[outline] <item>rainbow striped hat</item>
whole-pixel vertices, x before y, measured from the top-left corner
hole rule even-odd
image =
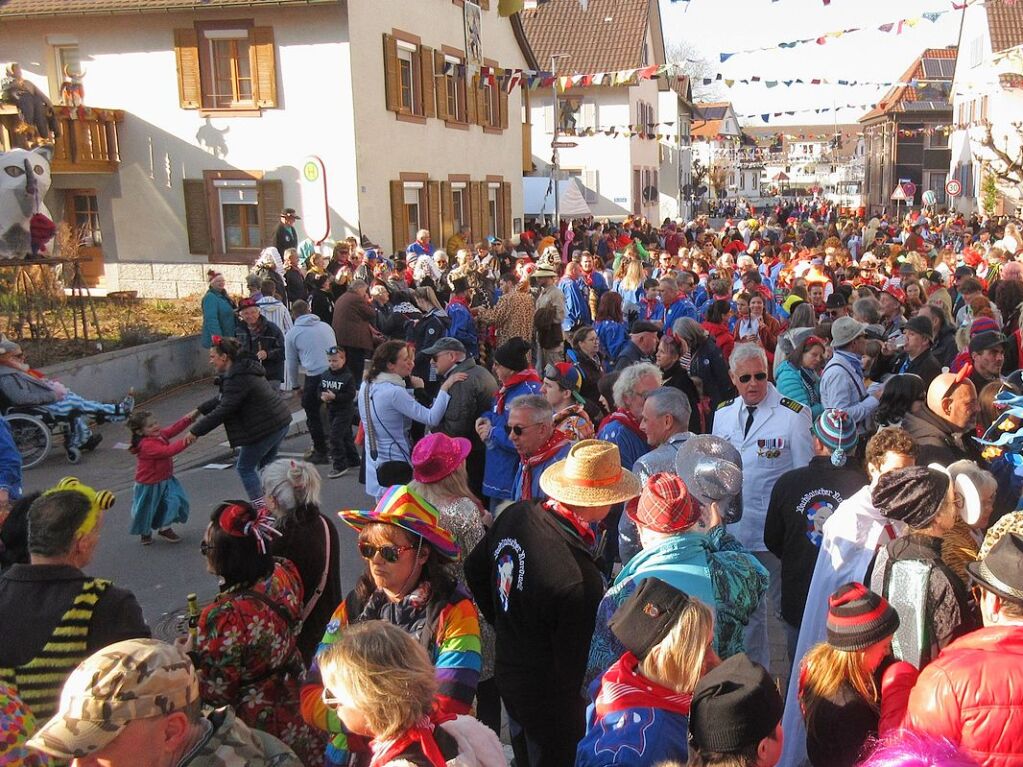
[[[346,524],[357,530],[361,530],[368,524],[378,523],[395,525],[414,535],[422,538],[428,543],[444,558],[451,561],[458,561],[461,550],[449,531],[439,525],[439,511],[421,496],[405,485],[395,485],[388,489],[372,511],[360,510],[343,510],[338,513]]]

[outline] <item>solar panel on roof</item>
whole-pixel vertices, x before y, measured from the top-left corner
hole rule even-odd
[[[941,68],[941,76],[943,77],[952,78],[954,74],[955,64],[955,59],[943,59],[939,61]]]
[[[923,74],[925,78],[931,78],[938,77],[940,73],[940,60],[928,59],[924,59],[922,62]]]

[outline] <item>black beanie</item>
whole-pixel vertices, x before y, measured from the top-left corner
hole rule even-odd
[[[625,600],[609,621],[609,627],[625,648],[641,660],[645,659],[651,650],[659,644],[677,624],[682,611],[691,601],[687,594],[656,577],[649,577],[642,581],[636,591]]]
[[[690,745],[702,752],[731,754],[752,747],[773,733],[781,719],[783,708],[782,698],[767,671],[742,653],[729,658],[705,675],[698,683],[692,697],[689,724]]]
[[[925,466],[914,466],[885,473],[881,475],[872,491],[872,504],[886,518],[902,521],[912,528],[919,529],[929,526],[937,516],[947,493],[950,482],[949,476],[942,471]]]
[[[839,587],[829,598],[829,608],[827,622],[827,639],[831,646],[847,652],[865,649],[894,634],[900,625],[899,615],[884,598],[857,582],[851,582]]]
[[[528,353],[531,345],[523,339],[516,337],[507,341],[496,349],[494,353],[494,358],[496,362],[507,368],[517,372],[524,370],[529,367]]]

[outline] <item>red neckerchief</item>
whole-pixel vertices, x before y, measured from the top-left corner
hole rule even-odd
[[[592,287],[593,283],[593,272],[591,271],[589,272],[583,271],[582,274],[584,282],[587,286]]]
[[[598,428],[598,432],[613,422],[618,422],[625,426],[646,443],[647,439],[645,432],[641,429],[640,422],[628,411],[623,409],[619,409],[602,419]]]
[[[635,655],[627,651],[604,674],[599,692],[594,704],[597,716],[602,717],[608,713],[635,708],[654,708],[668,710],[684,716],[689,716],[692,695],[681,694],[657,684],[638,673],[639,660]]]
[[[542,385],[542,380],[533,368],[528,368],[514,374],[508,378],[497,392],[496,397],[495,413],[499,415],[504,412],[504,407],[505,397],[510,389],[519,384],[525,382],[534,382]]]
[[[544,505],[545,508],[556,516],[562,522],[575,532],[584,543],[591,548],[595,547],[596,541],[596,537],[589,525],[570,510],[553,500],[548,500]]]
[[[389,741],[371,741],[371,747],[373,751],[370,767],[381,767],[394,760],[417,742],[424,755],[434,767],[445,767],[446,760],[437,744],[433,734],[436,725],[455,718],[450,715],[445,717],[432,720],[428,718],[423,719],[396,739]]]
[[[566,445],[572,443],[569,435],[559,429],[555,429],[546,443],[531,455],[522,460],[523,467],[520,500],[532,500],[532,472],[534,468],[548,460]]]
[[[453,294],[450,297],[448,302],[449,306],[452,304],[461,304],[467,309],[470,307],[466,298]]]

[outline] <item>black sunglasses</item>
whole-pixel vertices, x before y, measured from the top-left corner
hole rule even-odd
[[[743,374],[738,377],[739,382],[745,384],[750,382],[750,380],[755,378],[758,381],[762,381],[766,380],[768,376],[766,372],[759,372],[754,374]]]
[[[513,426],[505,425],[505,429],[508,434],[514,433],[516,436],[520,436],[528,429],[540,425],[535,423],[523,426],[517,425]]]
[[[365,559],[372,560],[378,552],[387,563],[396,563],[399,559],[402,552],[414,550],[415,547],[407,545],[391,545],[377,546],[367,543],[359,543],[358,548],[360,555]]]

